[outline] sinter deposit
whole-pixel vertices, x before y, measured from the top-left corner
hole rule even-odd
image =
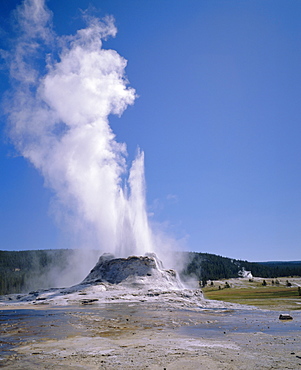
[[[143,256],[133,256],[126,258],[115,258],[110,254],[105,254],[100,257],[96,265],[87,276],[80,284],[67,288],[56,288],[31,292],[27,294],[14,294],[7,296],[0,297],[0,305],[14,305],[31,304],[38,305],[45,304],[49,305],[88,304],[100,304],[112,302],[155,302],[175,308],[226,307],[236,307],[236,305],[229,303],[205,300],[200,289],[189,289],[182,284],[174,270],[165,270],[161,262],[154,253]]]
[[[142,256],[133,256],[126,258],[116,258],[111,254],[103,254],[99,259],[95,267],[91,271],[89,275],[85,278],[82,284],[93,284],[101,282],[105,282],[113,284],[121,284],[135,287],[135,286],[171,289],[181,289],[183,287],[174,270],[164,270],[162,262],[153,253]]]
[[[8,296],[3,296],[1,300],[1,304],[20,304],[24,303],[41,304],[51,304],[60,305],[93,302],[97,302],[102,303],[114,301],[133,301],[149,299],[163,295],[165,297],[170,295],[181,296],[188,294],[188,290],[184,289],[182,284],[174,270],[164,270],[162,263],[154,253],[143,256],[133,256],[126,258],[116,258],[111,254],[106,253],[101,256],[95,266],[81,283],[68,288],[56,288],[31,292],[27,294],[12,294]],[[193,290],[190,294],[197,296],[202,297],[202,292]]]

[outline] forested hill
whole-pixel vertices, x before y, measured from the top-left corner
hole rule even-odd
[[[51,275],[53,275],[53,271],[62,271],[67,265],[74,252],[72,250],[64,249],[57,249],[55,250],[39,250],[17,251],[0,251],[0,295],[14,293],[28,292],[30,290],[45,288],[50,288],[52,282]]]
[[[242,260],[238,260],[207,253],[187,252],[186,257],[187,262],[181,275],[185,278],[187,276],[196,276],[199,280],[204,282],[208,280],[226,279],[238,277],[238,272],[243,268],[248,271],[251,271],[253,276],[267,278],[272,278],[290,276],[301,276],[301,261],[285,262],[250,262]]]
[[[54,270],[58,274],[66,268],[74,252],[73,250],[63,249],[57,249],[55,250],[4,251],[0,251],[0,295],[14,293],[28,292],[30,290],[54,287],[52,278]],[[293,262],[251,262],[233,259],[206,253],[186,252],[180,252],[181,256],[186,262],[181,273],[182,279],[194,277],[203,282],[208,280],[227,279],[233,277],[238,277],[238,271],[243,268],[252,272],[253,276],[268,278],[273,278],[287,276],[301,276],[301,261]]]

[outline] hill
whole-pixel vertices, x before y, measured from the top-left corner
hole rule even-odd
[[[301,261],[285,262],[250,262],[243,260],[238,260],[207,253],[187,252],[186,255],[188,261],[181,274],[183,279],[194,276],[205,285],[207,280],[213,280],[234,278],[238,277],[238,272],[244,268],[246,271],[251,271],[253,276],[265,278],[274,278],[288,276],[301,276]]]
[[[72,250],[64,249],[58,249],[54,250],[38,250],[16,251],[4,251],[0,250],[0,295],[14,293],[28,292],[29,290],[33,290],[41,288],[50,288],[52,282],[51,275],[53,275],[53,271],[63,271],[67,264],[67,262],[74,253]]]

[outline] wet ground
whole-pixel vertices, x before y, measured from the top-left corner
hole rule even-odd
[[[72,323],[72,316],[68,310],[52,309],[47,310],[33,309],[9,309],[0,311],[0,330],[1,334],[0,345],[1,358],[4,355],[10,354],[10,350],[12,350],[19,345],[37,341],[41,341],[51,339],[61,339],[72,333],[77,333]]]
[[[249,310],[239,309],[235,310],[223,309],[210,309],[208,310],[203,310],[199,315],[208,320],[207,324],[202,323],[201,325],[187,326],[181,328],[181,332],[194,336],[203,336],[212,337],[221,336],[221,334],[240,333],[248,334],[251,333],[262,333],[280,335],[285,333],[289,333],[292,335],[301,331],[301,311],[295,311],[291,314],[293,318],[292,320],[279,320],[280,312],[264,310]]]
[[[1,335],[0,346],[1,358],[0,366],[11,368],[21,368],[21,362],[36,369],[40,363],[50,361],[47,368],[55,368],[56,361],[67,361],[69,354],[74,362],[75,358],[87,368],[94,368],[94,362],[100,366],[96,359],[92,360],[81,353],[90,352],[95,357],[102,351],[101,356],[107,356],[105,362],[108,369],[116,367],[116,358],[122,359],[125,355],[124,348],[128,347],[127,356],[140,369],[141,355],[137,357],[137,348],[148,347],[144,364],[148,363],[150,353],[157,353],[157,357],[151,357],[154,364],[144,365],[153,369],[165,359],[168,365],[172,360],[190,357],[191,370],[198,367],[197,363],[191,366],[196,359],[192,356],[200,356],[200,348],[207,348],[206,353],[212,352],[210,359],[220,356],[223,351],[230,365],[230,352],[257,351],[259,357],[265,358],[267,366],[262,368],[287,368],[296,369],[301,368],[301,351],[300,344],[301,322],[301,311],[290,312],[294,320],[284,321],[279,320],[280,312],[244,309],[199,308],[194,310],[182,309],[173,309],[157,303],[140,302],[132,303],[127,302],[50,308],[28,309],[9,309],[0,311],[0,327]],[[79,343],[78,338],[92,338],[93,342],[85,351]],[[68,340],[72,348],[81,347],[71,353],[61,353],[61,347],[68,348]],[[184,351],[172,353],[171,348],[177,344]],[[283,367],[283,358],[286,358],[287,367]],[[203,358],[204,366],[210,367],[209,360],[205,363]],[[164,357],[164,347],[170,358]],[[220,349],[218,353],[213,351],[216,346]],[[108,357],[113,350],[115,356]],[[130,363],[125,368],[132,368]],[[252,360],[255,365],[257,358]],[[33,355],[35,362],[31,363]],[[52,349],[47,348],[51,343]],[[278,355],[273,354],[276,349]]]

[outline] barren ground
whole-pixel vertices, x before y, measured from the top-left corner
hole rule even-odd
[[[164,301],[159,296],[151,301],[141,299],[131,302],[95,303],[91,305],[55,306],[41,304],[17,306],[1,305],[1,343],[2,353],[0,366],[6,369],[156,369],[295,369],[301,368],[301,310],[287,311],[249,309],[225,304],[224,308],[209,301],[204,301],[204,305],[189,305],[185,303]],[[279,313],[291,313],[294,319],[286,322],[279,320]]]

